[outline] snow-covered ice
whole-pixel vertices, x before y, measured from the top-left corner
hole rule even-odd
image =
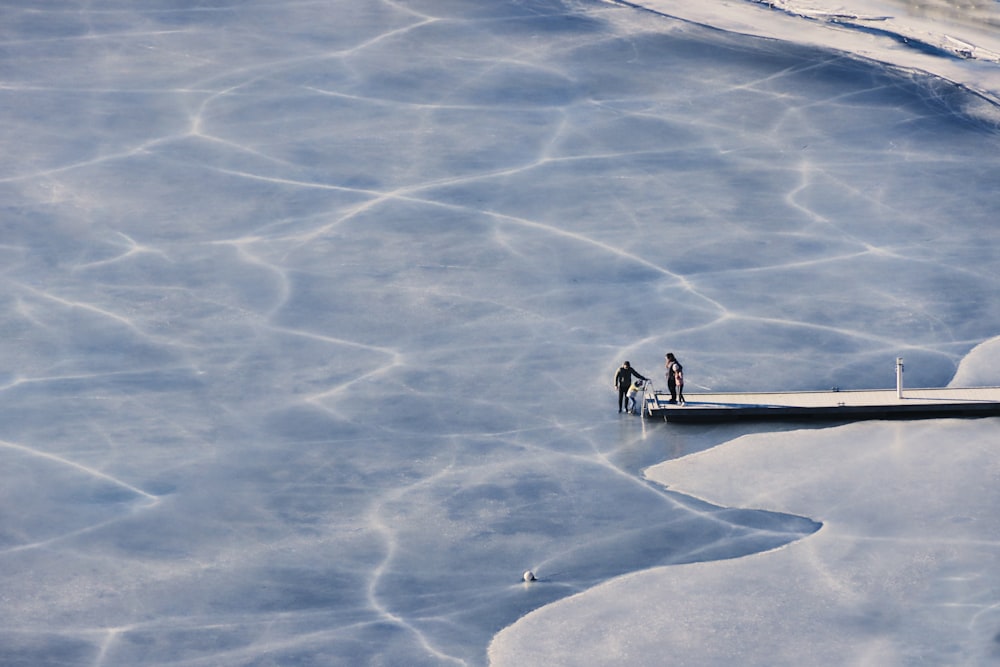
[[[891,387],[896,356],[906,358],[906,385],[1000,384],[1000,258],[996,65],[976,30],[995,5],[953,14],[945,34],[977,45],[979,58],[907,47],[897,36],[927,25],[896,1],[891,36],[814,18],[819,3],[784,3],[784,10],[725,0],[687,3],[580,0],[303,2],[97,2],[8,3],[1,22],[0,299],[5,307],[0,355],[0,665],[323,665],[734,664],[915,664],[925,656],[944,664],[979,664],[998,656],[995,419],[844,425],[821,429],[769,424],[681,427],[616,414],[611,376],[624,358],[658,382],[666,350],[684,362],[689,391]],[[873,1],[850,11],[887,13]]]
[[[996,419],[905,422],[867,422],[821,430],[749,435],[710,450],[653,466],[647,476],[677,492],[729,506],[789,512],[818,518],[824,526],[815,534],[777,550],[730,560],[679,565],[638,572],[536,612],[502,634],[492,650],[497,664],[573,665],[585,654],[586,664],[985,665],[1000,660],[999,543],[1000,521],[995,510],[1000,500]],[[1000,370],[1000,340],[976,352],[993,375]]]

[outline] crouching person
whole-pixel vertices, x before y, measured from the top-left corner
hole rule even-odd
[[[642,395],[647,381],[642,379],[636,378],[631,385],[627,396],[626,407],[626,412],[633,414],[639,414],[641,410],[640,406],[637,410],[638,402],[637,397]]]

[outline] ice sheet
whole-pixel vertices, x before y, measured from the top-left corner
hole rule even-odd
[[[892,386],[895,357],[906,357],[908,386],[947,384],[954,377],[995,384],[974,348],[1000,331],[996,188],[1000,145],[982,96],[942,79],[830,50],[737,34],[603,2],[350,2],[106,2],[8,5],[0,23],[0,147],[8,158],[0,168],[0,298],[6,309],[0,346],[0,665],[482,665],[494,635],[536,609],[556,622],[543,631],[551,648],[576,617],[545,606],[595,588],[609,615],[633,599],[604,582],[649,577],[651,594],[689,568],[721,582],[729,571],[827,539],[829,511],[790,497],[765,510],[736,498],[698,499],[643,479],[647,466],[701,452],[716,462],[740,436],[799,440],[795,426],[685,429],[616,414],[610,377],[624,358],[659,382],[664,351],[678,353],[692,388],[761,390]],[[995,427],[936,422],[921,426],[933,441]],[[970,575],[987,576],[984,533],[962,557]],[[807,650],[810,637],[771,632],[792,655]],[[754,614],[756,598],[731,590],[731,612]],[[978,655],[985,634],[959,641],[955,655]],[[494,647],[532,643],[517,624]],[[597,651],[619,646],[630,635],[607,632]],[[637,656],[657,662],[672,640]],[[802,473],[774,471],[785,489]],[[949,487],[933,503],[958,502]],[[865,556],[883,554],[859,539]]]
[[[943,420],[930,423],[864,423],[825,430],[748,436],[706,452],[653,467],[647,475],[680,493],[689,493],[728,506],[778,510],[811,517],[824,525],[816,534],[776,550],[734,560],[669,567],[637,573],[535,612],[502,634],[493,647],[494,664],[579,664],[578,656],[587,655],[587,664],[682,664],[686,665],[989,664],[997,659],[998,591],[998,478],[996,421]]]

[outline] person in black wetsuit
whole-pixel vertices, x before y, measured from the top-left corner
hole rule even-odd
[[[623,405],[627,405],[624,401],[633,381],[634,376],[646,382],[647,378],[631,367],[629,361],[625,361],[617,371],[614,378],[614,385],[618,392],[618,411],[620,414],[623,410]]]

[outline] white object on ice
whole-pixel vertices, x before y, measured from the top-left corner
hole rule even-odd
[[[523,577],[524,582],[532,582],[537,580],[534,573],[530,570],[524,572]]]

